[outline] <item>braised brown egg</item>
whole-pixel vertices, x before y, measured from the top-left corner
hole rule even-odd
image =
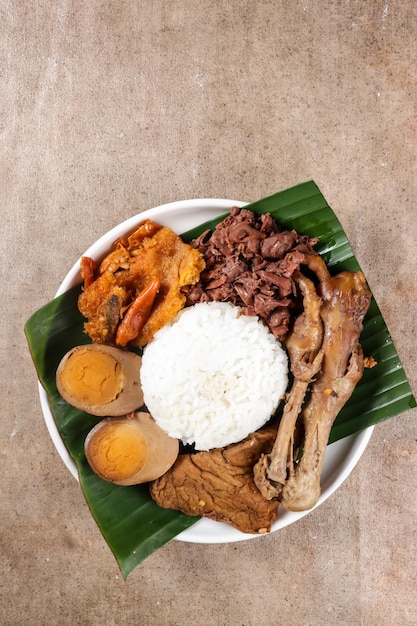
[[[61,396],[71,405],[90,414],[98,416],[116,416],[125,415],[143,406],[144,402],[140,379],[141,357],[134,353],[114,347],[98,344],[88,344],[73,348],[63,357],[57,369],[56,378],[57,389]]]
[[[143,412],[135,412],[123,417],[107,418],[98,423],[89,433],[85,441],[85,454],[91,468],[96,474],[105,480],[119,485],[126,486],[143,483],[154,480],[164,474],[173,464],[177,458],[179,451],[179,441],[171,437],[156,424],[150,414]]]

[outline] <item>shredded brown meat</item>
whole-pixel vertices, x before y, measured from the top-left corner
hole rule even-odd
[[[249,210],[235,207],[213,232],[207,231],[190,244],[203,254],[206,265],[205,270],[201,273],[199,281],[183,290],[187,297],[186,306],[205,301],[227,301],[240,306],[245,314],[259,316],[278,339],[282,340],[287,334],[296,305],[296,287],[294,281],[294,274],[307,255],[315,255],[314,246],[318,241],[304,235],[300,235],[295,231],[280,231],[276,222],[270,214],[256,215]]]

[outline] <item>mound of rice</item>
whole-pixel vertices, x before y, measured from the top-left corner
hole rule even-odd
[[[240,441],[266,423],[275,411],[286,390],[288,382],[288,359],[285,351],[266,326],[255,317],[243,316],[239,307],[226,303],[209,302],[197,304],[182,311],[168,324],[158,331],[143,353],[141,379],[145,404],[159,426],[172,436],[181,440],[186,444],[195,444],[196,450],[206,450]]]

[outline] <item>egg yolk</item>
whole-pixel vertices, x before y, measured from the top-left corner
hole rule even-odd
[[[76,351],[70,356],[61,373],[61,383],[69,395],[78,401],[94,406],[107,404],[117,398],[125,385],[125,375],[121,363],[111,355],[90,350],[87,347]]]
[[[96,473],[109,481],[119,481],[129,478],[141,470],[145,463],[147,456],[147,442],[135,424],[123,423],[118,421],[114,424],[110,422],[104,425],[95,432],[89,443],[89,461]]]

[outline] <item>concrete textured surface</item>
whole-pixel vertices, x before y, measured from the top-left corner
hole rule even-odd
[[[295,524],[259,540],[223,545],[200,545],[172,541],[139,565],[124,583],[114,559],[90,515],[78,485],[65,468],[46,430],[39,402],[36,377],[23,332],[25,319],[51,298],[70,267],[93,241],[120,221],[144,209],[177,199],[215,197],[254,200],[302,181],[314,179],[341,220],[388,325],[412,387],[417,392],[416,356],[417,236],[417,4],[411,0],[332,1],[218,0],[23,1],[0,1],[1,256],[1,362],[0,623],[6,626],[54,624],[167,626],[195,624],[206,626],[334,626],[412,625],[416,623],[417,479],[417,412],[413,409],[378,426],[359,464],[338,491],[319,508]]]

